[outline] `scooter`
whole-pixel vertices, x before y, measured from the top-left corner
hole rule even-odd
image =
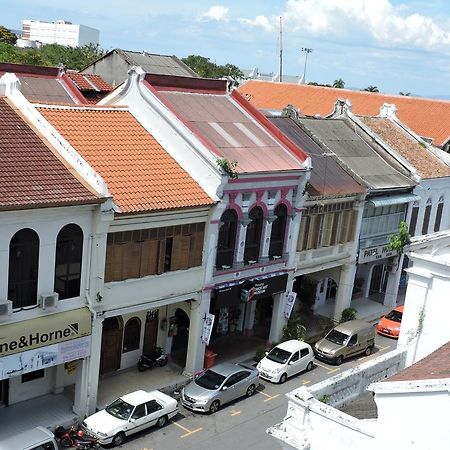
[[[59,440],[62,447],[67,447],[65,448],[74,447],[79,450],[87,450],[100,449],[101,447],[97,439],[85,433],[85,431],[77,423],[73,425],[68,429],[63,428],[65,427],[59,426],[55,431],[55,435]]]
[[[154,351],[150,355],[146,355],[142,354],[138,362],[138,370],[142,372],[147,369],[151,369],[157,366],[163,367],[167,364],[168,360],[167,355],[164,354],[162,348],[156,347]]]

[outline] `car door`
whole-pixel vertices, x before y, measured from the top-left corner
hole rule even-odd
[[[236,378],[237,380],[235,386],[235,390],[236,398],[246,395],[247,389],[250,384],[250,378],[251,372],[247,370],[242,370],[236,374]]]
[[[133,434],[144,429],[147,425],[147,420],[146,407],[144,402],[143,404],[137,405],[134,409],[130,417],[129,421],[127,425],[127,430],[126,434]]]
[[[286,370],[288,377],[292,376],[300,371],[299,366],[300,363],[299,358],[299,351],[295,351],[291,356],[289,360],[287,365]]]
[[[151,426],[156,425],[157,420],[163,415],[164,415],[164,409],[162,405],[157,401],[155,400],[151,400],[146,403],[147,412],[147,416],[148,426]]]
[[[303,371],[305,370],[312,359],[312,351],[308,348],[304,348],[300,350],[300,358],[299,371]]]
[[[360,352],[361,348],[361,346],[358,340],[358,336],[359,335],[355,334],[350,337],[350,338],[347,344],[347,355],[350,356],[354,355]]]
[[[229,402],[238,397],[236,388],[237,380],[237,373],[236,373],[229,376],[223,385],[226,389],[221,391],[221,396],[220,400],[222,404]]]

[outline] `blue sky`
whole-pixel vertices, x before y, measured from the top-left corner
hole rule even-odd
[[[100,45],[107,49],[118,47],[130,50],[145,50],[152,53],[173,54],[182,57],[192,54],[201,54],[220,64],[233,63],[243,69],[257,68],[262,72],[277,72],[279,48],[279,17],[283,16],[283,74],[302,75],[305,58],[300,49],[305,46],[314,50],[308,57],[307,80],[328,84],[341,77],[349,88],[363,88],[375,84],[381,92],[396,93],[401,91],[423,96],[450,97],[450,2],[446,0],[414,1],[400,0],[258,0],[222,1],[98,0],[79,0],[72,2],[49,0],[0,0],[2,12],[0,23],[10,28],[20,29],[22,19],[49,20],[63,19],[100,29]]]

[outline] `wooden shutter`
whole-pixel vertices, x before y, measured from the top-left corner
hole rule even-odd
[[[158,254],[159,240],[147,240],[142,243],[142,250],[140,268],[140,276],[142,277],[156,274],[158,266]]]
[[[158,248],[157,269],[157,273],[160,274],[164,272],[165,254],[165,246],[166,242],[165,239],[162,239],[158,241]]]
[[[330,246],[332,232],[333,222],[333,218],[334,214],[333,213],[329,213],[324,216],[323,221],[323,225],[322,240],[321,245],[324,246]]]
[[[124,279],[123,275],[123,258],[125,246],[127,244],[113,244],[114,250],[113,249],[112,272],[112,281],[121,281]]]
[[[140,274],[141,247],[141,242],[131,241],[123,245],[124,249],[123,260],[123,273],[124,279],[139,278]]]
[[[105,276],[104,274],[105,282],[108,282],[113,281],[113,273],[112,266],[113,268],[114,248],[114,244],[112,243],[108,243],[106,249],[105,271]]]
[[[193,267],[202,266],[202,257],[204,238],[204,230],[196,231],[190,238],[189,257],[189,261],[188,266]]]
[[[189,268],[190,244],[191,235],[186,236],[178,235],[173,237],[173,241],[171,262],[171,266],[170,270],[181,270]]]

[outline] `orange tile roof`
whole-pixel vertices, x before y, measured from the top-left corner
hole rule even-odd
[[[380,136],[383,141],[399,154],[412,164],[416,169],[421,177],[426,179],[433,178],[446,177],[450,176],[450,168],[429,151],[420,145],[418,141],[414,139],[397,125],[387,118],[371,117],[358,117],[361,121],[371,128],[373,132]]]
[[[51,149],[8,102],[4,97],[0,97],[0,209],[17,209],[99,203],[105,201],[87,188],[78,178],[76,172],[67,167],[60,159],[56,151]]]
[[[334,104],[338,98],[350,99],[352,103],[352,110],[355,115],[376,116],[379,112],[380,107],[385,103],[395,104],[398,110],[398,118],[419,135],[423,137],[432,138],[434,145],[443,146],[450,138],[450,101],[438,100],[415,97],[383,94],[315,86],[270,82],[255,80],[249,80],[239,88],[240,93],[255,106],[260,109],[282,109],[290,103],[307,115],[314,115],[318,114],[323,117],[333,112]]]
[[[122,213],[133,213],[147,211],[204,206],[213,204],[213,201],[189,175],[139,123],[129,111],[104,108],[62,108],[45,106],[38,109],[42,114],[71,144],[81,155],[106,181],[115,201]]]

